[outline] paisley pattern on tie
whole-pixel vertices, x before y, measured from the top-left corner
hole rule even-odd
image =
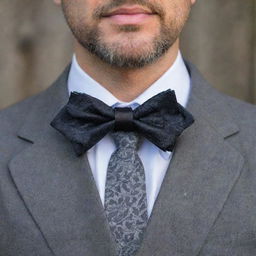
[[[116,132],[112,134],[117,147],[117,149],[111,156],[108,167],[105,191],[105,209],[111,231],[117,243],[118,251],[118,256],[134,256],[141,244],[148,219],[147,210],[146,188],[145,181],[145,175],[143,165],[137,153],[137,149],[140,143],[138,135],[132,132]]]

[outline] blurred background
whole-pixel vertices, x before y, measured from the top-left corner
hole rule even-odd
[[[8,106],[46,88],[51,84],[70,61],[72,54],[72,37],[65,22],[60,9],[53,4],[52,0],[0,0],[0,25],[1,29],[0,38],[0,109]],[[182,52],[185,58],[195,63],[211,84],[222,92],[255,104],[256,100],[256,0],[197,0],[197,4],[194,6],[191,17],[182,35]]]

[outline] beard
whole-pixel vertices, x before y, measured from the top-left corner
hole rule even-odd
[[[126,35],[124,40],[113,42],[107,42],[104,38],[104,34],[96,23],[93,23],[96,25],[86,24],[82,24],[81,19],[76,19],[69,10],[72,8],[72,1],[63,1],[62,8],[68,24],[75,38],[87,51],[96,56],[104,62],[114,67],[127,69],[142,68],[155,62],[169,50],[171,46],[175,43],[188,16],[188,15],[183,19],[166,20],[165,18],[166,14],[161,6],[157,4],[152,4],[147,1],[149,0],[137,0],[132,3],[136,3],[148,8],[158,14],[160,22],[160,28],[158,33],[157,33],[150,39],[145,40],[136,38],[136,34],[140,32],[140,26],[134,25],[124,25],[118,27],[119,32]],[[99,22],[106,12],[107,13],[111,10],[129,2],[126,0],[118,0],[106,5],[96,8],[92,15],[92,19]]]
[[[88,30],[81,34],[76,33],[76,38],[80,44],[92,54],[96,55],[99,58],[104,62],[109,64],[114,67],[131,69],[132,68],[141,68],[147,65],[151,64],[161,57],[173,44],[177,38],[172,38],[166,33],[166,29],[163,29],[159,36],[154,38],[151,42],[144,41],[140,42],[135,42],[137,41],[130,39],[129,41],[129,36],[127,36],[127,40],[121,44],[119,42],[113,43],[109,43],[105,42],[101,35],[100,31],[94,29]],[[130,33],[131,30],[135,31],[133,27],[128,27],[124,28]]]

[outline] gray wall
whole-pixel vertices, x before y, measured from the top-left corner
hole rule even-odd
[[[207,78],[215,87],[224,92],[235,97],[254,103],[256,103],[256,0],[199,0],[193,11],[191,18],[183,34],[182,47],[186,56],[195,63]]]
[[[65,23],[60,10],[49,0],[0,0],[0,25],[1,29],[0,38],[0,74],[1,78],[0,87],[0,109],[7,106],[39,91],[49,86],[69,61],[72,54],[72,41],[70,33]],[[210,82],[217,88],[225,93],[256,104],[256,0],[198,0],[197,4],[193,7],[192,15],[182,36],[182,51],[185,57],[195,63]]]

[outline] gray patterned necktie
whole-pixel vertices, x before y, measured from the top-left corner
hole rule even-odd
[[[145,175],[143,165],[137,153],[137,149],[139,144],[139,139],[138,135],[132,132],[116,132],[112,134],[114,139],[117,149],[111,156],[108,167],[107,174],[105,192],[105,210],[109,223],[110,228],[117,244],[118,250],[118,256],[134,256],[141,244],[144,231],[146,227],[148,218],[147,211],[147,203],[146,194]]]

